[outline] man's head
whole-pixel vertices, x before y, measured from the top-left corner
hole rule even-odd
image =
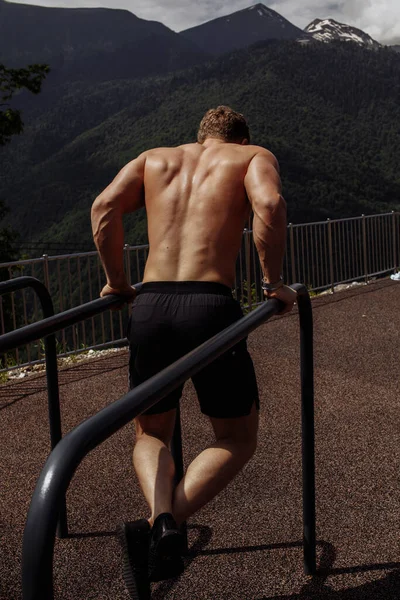
[[[208,110],[204,116],[200,124],[197,140],[201,144],[208,138],[215,138],[220,139],[226,142],[235,143],[250,143],[250,135],[248,126],[243,115],[226,106],[218,106],[217,108]]]

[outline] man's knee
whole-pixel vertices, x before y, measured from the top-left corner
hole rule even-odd
[[[172,438],[176,416],[176,409],[164,413],[152,415],[142,415],[134,419],[136,435],[136,442],[146,436],[154,437],[162,441],[164,444],[169,445]]]
[[[243,439],[237,442],[238,447],[238,451],[239,451],[244,461],[246,462],[250,460],[254,454],[257,448],[257,434],[249,436],[245,439]]]
[[[246,461],[250,459],[256,451],[257,445],[257,440],[259,413],[257,408],[254,405],[251,413],[246,416],[238,418],[218,419],[211,419],[212,424],[217,441],[227,440],[234,445]]]

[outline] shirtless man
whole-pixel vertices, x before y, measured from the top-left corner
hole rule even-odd
[[[243,316],[240,307],[232,296],[236,262],[246,221],[253,210],[253,233],[267,289],[264,295],[281,300],[285,306],[282,313],[291,311],[297,294],[281,280],[286,238],[286,205],[282,196],[278,162],[272,153],[262,147],[251,145],[248,127],[243,116],[228,107],[221,106],[207,112],[200,124],[198,142],[173,148],[158,148],[147,151],[125,166],[113,182],[95,201],[92,208],[92,221],[94,238],[108,280],[100,295],[120,294],[134,301],[128,336],[130,343],[130,386],[135,387]],[[252,362],[244,340],[193,378],[202,412],[210,417],[216,440],[192,462],[178,486],[174,488],[174,463],[169,448],[182,386],[135,420],[136,442],[133,454],[133,464],[151,512],[150,518],[124,527],[120,534],[123,547],[134,555],[133,546],[147,540],[150,545],[148,564],[143,563],[145,552],[138,549],[136,565],[132,565],[137,591],[131,591],[132,597],[149,598],[149,590],[143,572],[147,569],[152,581],[177,575],[182,569],[182,563],[178,557],[180,544],[179,525],[223,490],[252,456],[256,448],[258,421],[258,391]],[[128,285],[123,266],[123,216],[146,206],[150,249],[140,294]]]

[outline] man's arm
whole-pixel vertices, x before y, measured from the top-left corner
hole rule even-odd
[[[287,222],[286,203],[281,193],[282,189],[279,173],[279,166],[277,160],[269,152],[259,152],[250,162],[244,182],[246,191],[254,213],[253,224],[253,237],[260,260],[265,282],[273,284],[280,281],[283,268],[283,262],[286,249]],[[281,300],[286,304],[286,308],[283,312],[291,311],[296,298],[296,293],[286,286],[282,286],[277,291],[265,293],[270,297],[275,297]]]
[[[103,265],[107,280],[107,284],[100,295],[119,294],[134,297],[134,289],[128,284],[124,270],[123,257],[124,234],[123,223],[123,215],[135,211],[144,206],[144,173],[146,154],[142,154],[123,168],[111,184],[97,197],[92,206],[91,215],[93,237]]]

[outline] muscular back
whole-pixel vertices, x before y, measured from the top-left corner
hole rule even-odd
[[[190,144],[174,148],[157,148],[146,153],[144,172],[144,195],[147,214],[150,250],[143,281],[180,281],[187,280],[220,282],[232,287],[234,280],[236,259],[240,248],[243,230],[251,208],[244,183],[249,164],[258,152],[269,152],[259,147],[225,143],[214,140],[209,144]],[[268,153],[272,163],[275,157]]]

